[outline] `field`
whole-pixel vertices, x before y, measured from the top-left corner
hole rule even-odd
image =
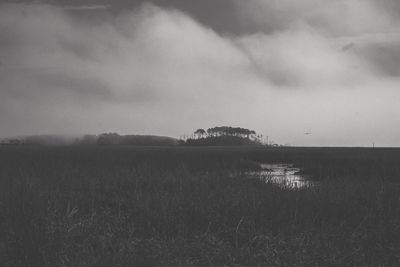
[[[116,146],[46,147],[9,146],[0,148],[0,260],[1,266],[391,266],[400,265],[400,149],[380,148],[328,148],[194,147],[140,147]],[[261,179],[249,178],[245,171],[257,169],[255,162],[276,163],[292,163],[318,182],[316,187],[288,189]]]

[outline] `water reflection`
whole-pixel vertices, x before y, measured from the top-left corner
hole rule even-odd
[[[291,164],[260,164],[262,170],[256,172],[252,172],[252,175],[256,175],[263,179],[267,182],[272,182],[280,185],[286,188],[297,188],[308,187],[312,186],[312,182],[308,180],[306,176],[299,174],[300,169],[295,167]]]

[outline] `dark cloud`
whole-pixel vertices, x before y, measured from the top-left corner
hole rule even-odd
[[[286,29],[299,23],[305,23],[323,31],[327,31],[331,34],[340,35],[352,34],[360,30],[370,29],[374,31],[374,24],[379,27],[381,23],[396,20],[400,17],[400,2],[396,0],[338,0],[334,1],[328,0],[305,0],[301,1],[289,0],[248,0],[244,1],[239,0],[114,0],[43,0],[38,3],[44,3],[62,7],[78,15],[89,16],[94,16],[104,13],[105,9],[111,12],[131,11],[139,8],[143,3],[151,3],[164,8],[174,8],[187,13],[203,24],[208,26],[220,33],[242,34],[259,32],[270,33]],[[39,2],[28,0],[18,0],[17,2],[24,3]],[[381,17],[376,17],[377,13],[381,13]],[[3,0],[3,2],[16,2]]]
[[[97,11],[98,15],[102,13],[106,8],[109,11],[118,13],[122,11],[133,10],[139,8],[143,4],[149,2],[164,8],[175,8],[188,13],[203,24],[208,26],[219,32],[235,33],[244,32],[251,29],[239,21],[237,19],[237,13],[236,6],[233,0],[203,0],[201,1],[193,0],[112,0],[44,0],[40,2],[63,7],[69,11],[82,13],[77,15],[83,15],[96,16],[93,11]],[[28,3],[33,1],[27,0],[20,0],[21,3]]]
[[[394,17],[399,18],[400,16],[400,2],[397,0],[375,0],[376,5],[383,10]]]
[[[349,50],[353,48],[355,45],[353,42],[351,42],[347,44],[342,47],[342,51],[344,51],[344,52]]]
[[[396,44],[389,45],[375,44],[371,44],[356,51],[360,56],[368,60],[370,63],[376,70],[378,72],[385,76],[400,77],[400,43]]]

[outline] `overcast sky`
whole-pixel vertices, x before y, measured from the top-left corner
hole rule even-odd
[[[394,0],[158,0],[151,1],[109,0],[50,0],[46,1],[2,1],[0,5],[0,137],[34,134],[76,134],[110,132],[167,135],[177,137],[197,129],[224,125],[250,128],[270,137],[277,142],[298,145],[322,145],[371,146],[374,141],[377,146],[400,146],[400,1]]]

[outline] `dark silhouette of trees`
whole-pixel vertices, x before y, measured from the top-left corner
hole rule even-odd
[[[186,144],[193,145],[247,145],[262,144],[261,140],[255,131],[248,129],[239,127],[221,126],[218,126],[207,129],[206,131],[203,129],[197,129],[194,133],[194,138],[186,139]]]
[[[199,128],[201,129],[197,129],[194,133],[197,138],[202,138],[207,136],[207,132],[203,129]]]
[[[220,126],[222,127],[217,127],[209,128],[207,131],[208,134],[214,136],[236,136],[244,138],[244,137],[249,138],[252,136],[256,136],[256,132],[253,130],[246,129],[244,128],[236,127]]]

